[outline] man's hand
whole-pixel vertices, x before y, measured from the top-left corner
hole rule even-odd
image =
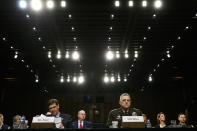
[[[64,127],[62,123],[61,122],[59,129],[64,129]]]
[[[52,112],[47,112],[46,115],[47,116],[53,115],[50,113]]]

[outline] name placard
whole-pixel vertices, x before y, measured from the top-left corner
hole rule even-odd
[[[122,116],[122,122],[144,122],[143,116]]]
[[[55,118],[53,117],[33,117],[32,123],[55,123]]]

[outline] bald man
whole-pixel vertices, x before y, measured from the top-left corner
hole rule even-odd
[[[77,114],[78,119],[79,120],[72,123],[72,124],[74,128],[80,128],[78,129],[88,128],[92,128],[92,123],[87,121],[85,121],[86,116],[86,112],[84,110],[80,110],[79,112],[78,110],[78,116]]]

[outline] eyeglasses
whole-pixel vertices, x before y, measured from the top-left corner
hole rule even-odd
[[[52,106],[54,107],[50,107],[49,110],[56,108],[58,106]]]

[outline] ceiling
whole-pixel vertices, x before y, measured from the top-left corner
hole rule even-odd
[[[90,90],[97,90],[109,87],[112,89],[132,88],[142,91],[148,86],[148,77],[151,73],[155,83],[159,83],[164,85],[184,78],[189,74],[197,71],[194,69],[197,55],[196,51],[197,49],[195,37],[197,33],[196,27],[197,19],[197,0],[186,1],[174,0],[163,0],[163,5],[161,9],[156,9],[152,6],[154,1],[148,1],[148,7],[141,7],[141,0],[134,0],[134,6],[130,8],[127,4],[128,0],[120,0],[120,7],[114,7],[114,0],[67,0],[67,6],[63,8],[59,6],[60,0],[56,0],[55,4],[55,8],[50,10],[46,8],[38,12],[32,11],[29,6],[27,9],[20,9],[18,6],[18,1],[7,0],[0,3],[0,12],[1,62],[1,70],[2,78],[9,83],[20,81],[19,83],[26,82],[34,83],[36,77],[40,80],[35,84],[46,90],[57,90],[70,87],[73,89],[83,86]],[[71,82],[66,82],[66,79],[69,75],[71,79],[75,76],[79,76],[81,74],[85,75],[85,82],[81,85]],[[115,51],[119,51],[120,55],[119,59],[115,59],[110,61],[106,60],[105,55],[108,50]],[[77,50],[80,54],[80,60],[74,61],[70,58],[66,60],[65,55],[67,51],[70,53]],[[104,84],[103,79],[106,74],[115,77],[116,82]],[[62,55],[61,59],[55,58],[59,49]],[[125,50],[128,50],[129,58],[124,58]],[[134,58],[134,51],[138,51],[139,55],[138,58]],[[18,50],[18,58],[14,60],[14,54]],[[65,81],[60,83],[60,77],[64,75]],[[52,57],[50,60],[48,57],[48,51],[51,51]],[[171,57],[167,58],[166,51],[170,52]],[[121,82],[117,82],[118,73],[121,78]],[[128,79],[124,83],[124,78]]]

